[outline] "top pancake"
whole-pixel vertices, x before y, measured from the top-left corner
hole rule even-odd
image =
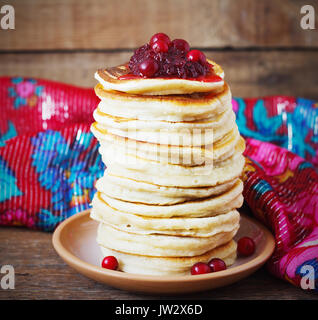
[[[95,77],[106,90],[114,90],[132,94],[149,95],[160,95],[183,94],[189,94],[201,92],[214,92],[216,93],[221,91],[224,84],[224,73],[221,67],[211,60],[207,60],[213,67],[214,73],[222,79],[218,81],[209,82],[191,79],[171,78],[141,78],[119,79],[120,77],[129,73],[129,69],[127,64],[105,69],[100,69],[95,73]]]

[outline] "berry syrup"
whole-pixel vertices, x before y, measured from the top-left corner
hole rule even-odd
[[[158,33],[153,36],[150,40],[150,42],[140,47],[135,51],[128,64],[130,72],[118,78],[124,80],[140,78],[166,78],[171,79],[175,78],[209,82],[215,82],[222,81],[222,78],[216,75],[213,70],[213,66],[207,62],[204,53],[198,50],[190,50],[189,44],[184,39],[176,39],[170,42],[170,38],[166,34]]]

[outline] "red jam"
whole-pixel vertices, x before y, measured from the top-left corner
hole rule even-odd
[[[211,66],[206,60],[204,53],[198,50],[190,50],[188,42],[182,39],[175,39],[171,42],[169,37],[163,33],[159,33],[152,36],[149,43],[148,43],[135,50],[134,55],[130,58],[129,65],[130,73],[122,76],[118,79],[132,79],[136,77],[151,78],[175,78],[186,79],[209,82],[215,82],[223,80],[215,74]]]
[[[205,75],[199,76],[196,78],[187,78],[187,80],[199,81],[206,82],[218,82],[223,80],[221,77],[215,74],[212,67],[210,67],[210,71]],[[120,80],[128,80],[144,78],[142,76],[138,75],[136,75],[130,72],[130,73],[123,75],[118,78]],[[163,77],[158,77],[156,78],[173,79],[177,79],[178,77],[162,76]]]

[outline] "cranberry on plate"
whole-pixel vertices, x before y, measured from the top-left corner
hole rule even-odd
[[[243,237],[239,239],[237,245],[237,249],[238,253],[242,256],[248,256],[252,255],[255,251],[255,243],[252,238],[247,237]]]
[[[196,275],[210,273],[211,271],[211,269],[208,264],[202,262],[198,262],[193,265],[191,269],[191,273],[192,275]]]
[[[225,270],[227,268],[225,263],[222,259],[218,258],[212,258],[208,263],[209,267],[211,268],[211,272],[215,272]]]
[[[108,256],[104,258],[102,262],[102,267],[107,269],[116,270],[118,267],[118,262],[116,258],[117,257],[112,256]]]

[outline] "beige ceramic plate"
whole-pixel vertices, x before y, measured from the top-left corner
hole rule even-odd
[[[235,282],[249,275],[262,266],[271,255],[275,247],[274,239],[270,232],[261,224],[245,215],[241,215],[241,226],[235,239],[245,236],[253,238],[256,244],[256,251],[252,256],[245,258],[238,258],[233,266],[226,270],[214,273],[191,276],[157,276],[139,275],[104,269],[100,267],[101,255],[99,248],[95,240],[96,236],[96,230],[98,223],[89,218],[89,209],[69,218],[59,225],[55,231],[52,239],[54,248],[64,261],[80,273],[99,282],[118,288],[130,291],[139,292],[172,294],[173,293],[182,293],[202,291],[227,285]]]

